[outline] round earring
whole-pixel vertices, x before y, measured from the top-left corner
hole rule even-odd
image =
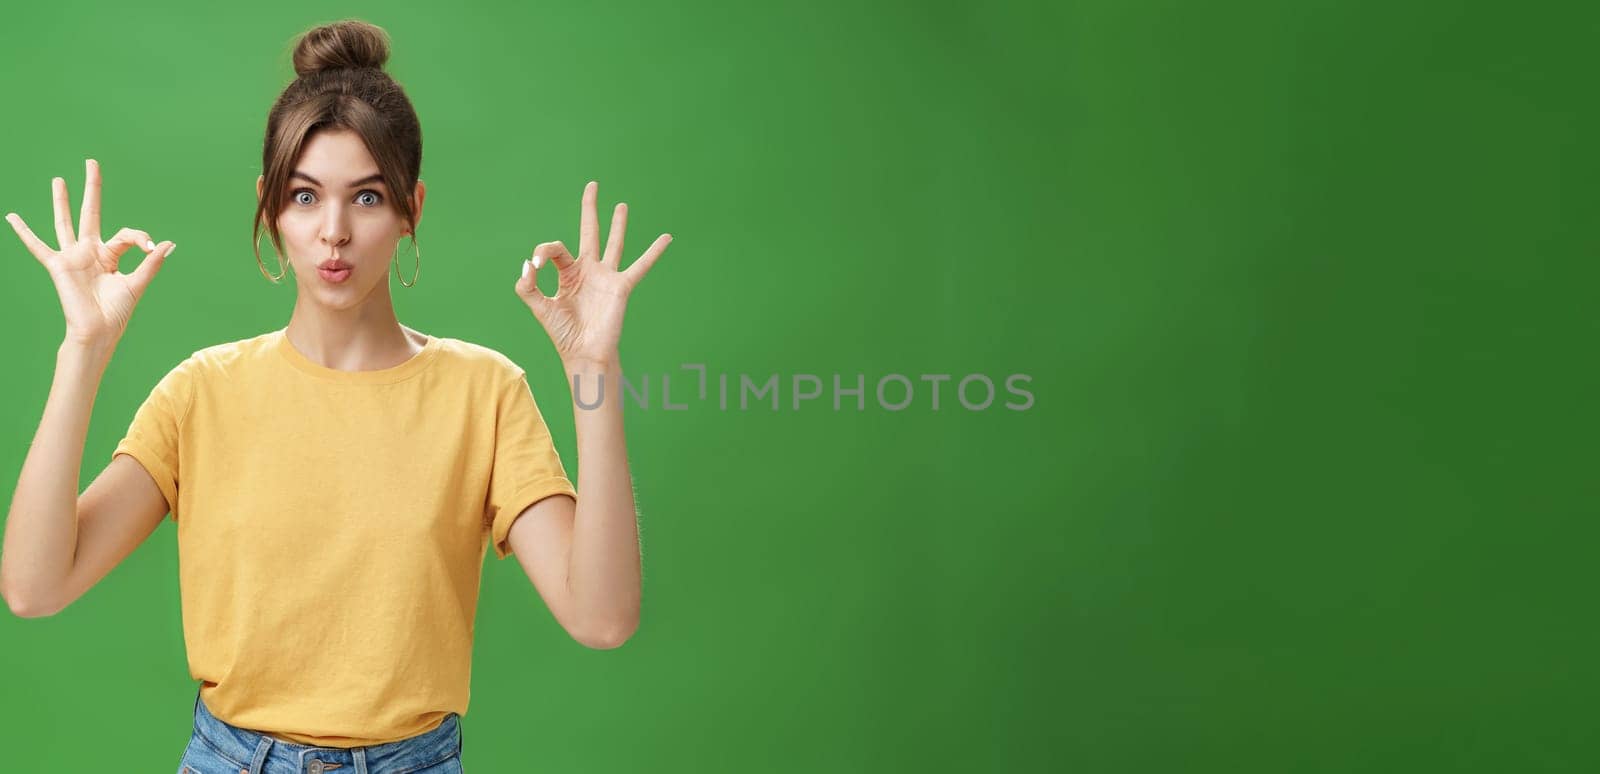
[[[411,234],[415,257],[415,268],[413,278],[408,284],[400,274],[398,261],[399,253],[399,244],[397,241],[397,246],[393,261],[395,269],[396,276],[404,287],[411,287],[416,283],[417,277],[420,273],[420,251],[414,234]]]
[[[283,264],[281,257],[278,255],[275,246],[273,251],[280,268],[279,274],[275,277],[267,273],[260,255],[260,237],[258,236],[255,245],[255,251],[258,264],[258,268],[267,279],[275,284],[279,282],[287,274],[287,269]]]

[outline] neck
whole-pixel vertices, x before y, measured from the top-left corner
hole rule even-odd
[[[424,336],[401,325],[396,316],[389,295],[380,291],[366,302],[347,309],[334,309],[307,300],[306,294],[299,294],[286,332],[291,344],[310,360],[327,368],[346,371],[382,370],[404,363],[420,350]]]

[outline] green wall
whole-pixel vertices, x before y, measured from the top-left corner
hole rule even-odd
[[[515,562],[486,561],[464,753],[471,772],[1003,772],[1576,771],[1592,765],[1597,626],[1587,622],[1597,533],[1593,348],[1596,13],[1581,6],[1367,2],[790,3],[653,4],[309,3],[168,6],[70,1],[8,8],[1,38],[0,206],[50,233],[49,178],[64,175],[77,205],[85,156],[105,170],[104,236],[131,225],[179,245],[136,312],[99,392],[83,464],[87,487],[157,378],[194,350],[286,325],[295,290],[260,277],[248,241],[267,108],[291,76],[287,46],[308,26],[352,16],[385,26],[395,42],[391,65],[423,119],[426,200],[419,285],[392,290],[406,325],[496,348],[525,367],[573,475],[579,465],[559,360],[511,284],[534,243],[577,239],[578,196],[598,179],[601,211],[629,202],[628,261],[664,231],[675,241],[631,301],[621,352],[630,377],[672,375],[674,410],[628,406],[628,447],[640,503],[645,562],[643,626],[622,649],[590,652],[565,636]],[[0,741],[9,771],[172,771],[188,738],[193,696],[182,643],[174,525],[168,522],[84,598],[52,619],[0,618]],[[14,483],[43,408],[63,324],[50,279],[7,229],[0,229],[0,322],[11,335],[0,387],[0,469]],[[781,406],[717,407],[717,375],[779,378]],[[972,373],[990,377],[1000,393],[984,411],[962,407],[954,384]],[[887,411],[872,388],[891,373],[916,384],[912,405]],[[792,407],[793,375],[818,375],[822,397]],[[832,376],[867,389],[834,411]],[[713,391],[700,401],[687,363],[705,364]],[[1028,374],[1031,405],[1004,390],[1011,374]],[[921,374],[948,375],[935,411]]]

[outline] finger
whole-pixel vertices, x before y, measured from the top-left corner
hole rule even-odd
[[[534,262],[531,258],[525,260],[522,265],[522,274],[515,286],[516,293],[520,296],[533,312],[536,318],[543,320],[545,312],[552,299],[544,294],[537,286],[537,267],[533,266]]]
[[[169,241],[165,241],[156,246],[155,250],[151,252],[129,276],[129,283],[130,289],[136,300],[141,298],[151,281],[175,248],[175,244]]]
[[[136,246],[150,253],[156,246],[148,233],[141,230],[122,228],[104,245],[110,252],[114,269],[121,256],[129,247]]]
[[[8,213],[5,217],[31,254],[43,264],[50,255],[54,252],[33,233],[20,216],[14,213]]]
[[[627,207],[625,203],[619,203],[614,210],[610,233],[607,240],[603,262],[613,270],[620,268],[620,263],[627,217]]]
[[[580,222],[580,247],[579,258],[588,258],[599,261],[599,237],[596,210],[597,193],[598,185],[597,181],[590,181],[586,186],[583,192]]]
[[[76,239],[73,234],[70,213],[70,205],[65,180],[59,177],[52,178],[52,195],[53,199],[56,230],[60,249],[64,251],[76,243]]]
[[[565,272],[574,267],[576,260],[561,241],[540,243],[534,250],[531,260],[533,269],[537,270],[546,262],[553,262],[559,272]]]
[[[646,275],[659,257],[671,242],[673,237],[669,234],[663,234],[655,240],[651,247],[624,272],[628,280],[630,288],[637,285],[640,280]]]
[[[86,183],[82,204],[78,234],[81,238],[98,237],[100,233],[101,197],[101,177],[98,162],[89,158],[86,162]]]

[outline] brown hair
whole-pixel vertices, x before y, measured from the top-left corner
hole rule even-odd
[[[280,257],[284,254],[277,221],[283,207],[291,173],[305,145],[317,131],[343,129],[355,131],[377,163],[389,192],[391,204],[410,225],[414,249],[416,223],[410,200],[421,171],[421,128],[415,112],[402,87],[382,69],[389,56],[389,38],[382,28],[354,19],[316,27],[300,36],[293,53],[293,65],[298,77],[283,90],[269,112],[262,156],[264,182],[252,232],[258,266],[268,279],[277,282],[265,269],[259,250],[260,231],[265,226]]]

